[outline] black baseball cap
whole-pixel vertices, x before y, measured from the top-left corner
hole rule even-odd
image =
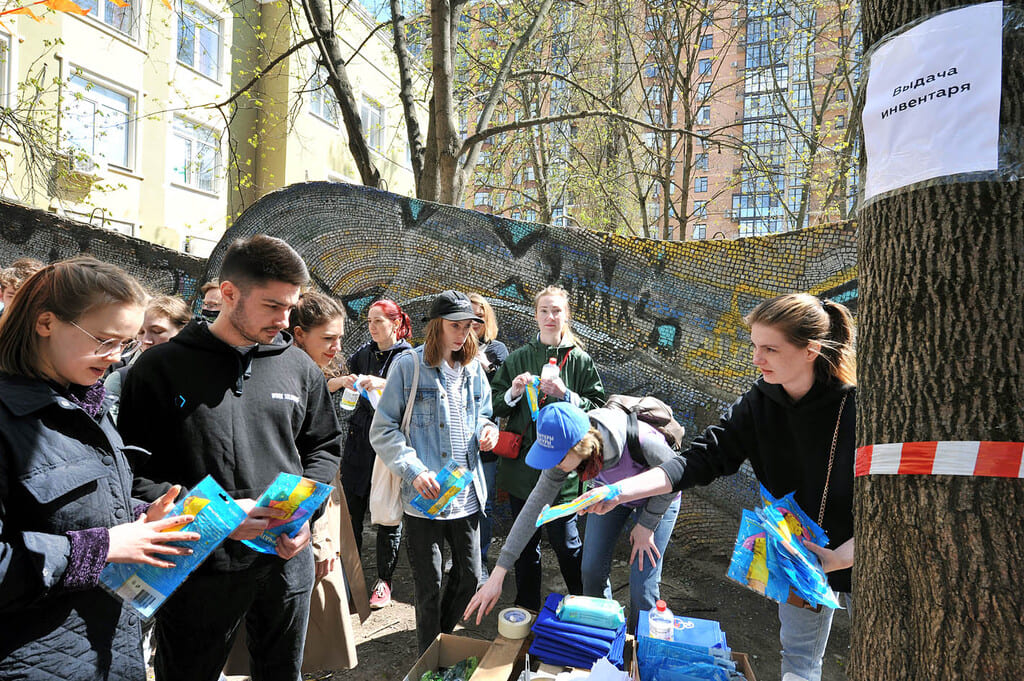
[[[471,301],[464,293],[452,290],[446,290],[439,294],[433,301],[428,316],[422,319],[426,321],[437,318],[442,318],[452,321],[458,321],[471,320],[483,323],[484,321],[473,312]]]

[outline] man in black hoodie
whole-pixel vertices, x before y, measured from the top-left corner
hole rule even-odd
[[[153,500],[174,483],[189,489],[211,474],[250,516],[160,608],[155,626],[157,681],[217,681],[240,625],[245,621],[253,681],[299,679],[314,568],[308,523],[294,538],[280,537],[275,557],[250,550],[240,542],[260,535],[270,522],[269,509],[254,508],[256,500],[280,472],[289,472],[330,484],[338,469],[341,447],[340,430],[323,374],[306,353],[295,347],[285,327],[309,275],[303,261],[286,242],[262,234],[234,242],[225,254],[220,275],[223,308],[214,322],[195,320],[171,341],[147,351],[130,372],[123,389],[119,427],[126,442],[149,450],[153,455],[135,464],[135,496]]]

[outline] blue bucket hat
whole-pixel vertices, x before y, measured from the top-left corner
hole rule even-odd
[[[528,466],[541,470],[553,468],[559,464],[570,449],[578,444],[591,427],[589,418],[584,411],[568,402],[556,402],[541,408],[536,423],[536,439],[527,454],[525,461]]]

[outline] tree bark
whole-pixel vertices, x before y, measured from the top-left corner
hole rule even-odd
[[[409,54],[405,32],[405,18],[400,0],[390,0],[394,50],[397,59],[400,82],[400,98],[406,125],[411,162],[417,196],[420,196],[421,179],[423,174],[424,154],[422,135],[416,113],[412,74],[412,60]]]
[[[326,66],[328,73],[328,80],[339,104],[348,137],[348,145],[364,185],[375,187],[380,187],[380,174],[372,160],[359,115],[359,109],[351,83],[348,78],[344,60],[334,33],[329,14],[322,0],[302,0],[309,24],[320,49],[322,63]]]
[[[1024,201],[1024,184],[1019,180],[948,184],[918,189],[880,200],[862,211],[859,244],[859,345],[858,444],[944,440],[1024,441]],[[972,680],[1019,679],[1024,639],[1024,480],[1003,478],[915,475],[858,477],[855,490],[856,560],[854,567],[855,604],[851,678],[865,681],[913,679]],[[1003,87],[1000,123],[1005,139],[1019,139],[1024,121],[1024,41],[1019,30],[1004,38]],[[868,2],[863,5],[866,47],[911,20],[960,3],[955,0]]]

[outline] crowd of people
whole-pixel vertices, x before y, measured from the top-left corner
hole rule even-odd
[[[507,573],[514,572],[515,604],[537,611],[542,605],[541,530],[534,525],[543,505],[573,501],[593,485],[618,484],[618,496],[543,526],[568,593],[610,598],[612,556],[623,534],[630,544],[629,626],[654,605],[683,490],[735,472],[748,460],[758,480],[777,498],[794,491],[802,509],[819,518],[831,541],[827,549],[808,545],[820,557],[832,587],[852,608],[850,570],[853,560],[852,499],[855,413],[854,326],[846,307],[805,294],[786,294],[759,304],[747,317],[759,380],[681,453],[644,422],[631,446],[625,411],[604,407],[607,396],[598,366],[574,331],[568,293],[550,285],[534,296],[535,336],[512,352],[501,342],[496,311],[484,296],[446,289],[432,297],[420,346],[412,347],[413,322],[396,301],[377,299],[364,314],[371,341],[344,357],[345,308],[332,297],[308,289],[310,276],[299,254],[281,239],[258,235],[235,241],[226,251],[217,278],[197,290],[194,313],[181,297],[149,294],[125,271],[85,255],[49,264],[22,258],[0,272],[0,613],[0,678],[145,680],[144,621],[98,585],[106,563],[136,563],[167,567],[197,539],[189,515],[169,515],[177,498],[210,474],[247,513],[245,520],[162,605],[152,627],[153,665],[158,681],[217,681],[237,641],[245,639],[242,667],[255,680],[300,679],[303,668],[348,667],[356,660],[348,607],[384,609],[393,599],[395,570],[404,540],[411,574],[419,652],[462,619],[481,621],[500,599]],[[255,501],[282,471],[334,486],[332,497],[297,533],[280,535],[274,556],[255,552],[241,542],[260,536],[277,515]],[[779,604],[782,673],[818,680],[834,611]],[[374,464],[379,461],[400,481],[401,523],[376,526],[376,575],[367,593],[360,556],[374,495]],[[429,514],[413,501],[440,496],[439,474],[453,463],[472,474],[469,483],[438,512]],[[498,491],[506,495],[515,521],[496,559],[489,552]],[[342,395],[354,391],[361,395],[349,412]]]

